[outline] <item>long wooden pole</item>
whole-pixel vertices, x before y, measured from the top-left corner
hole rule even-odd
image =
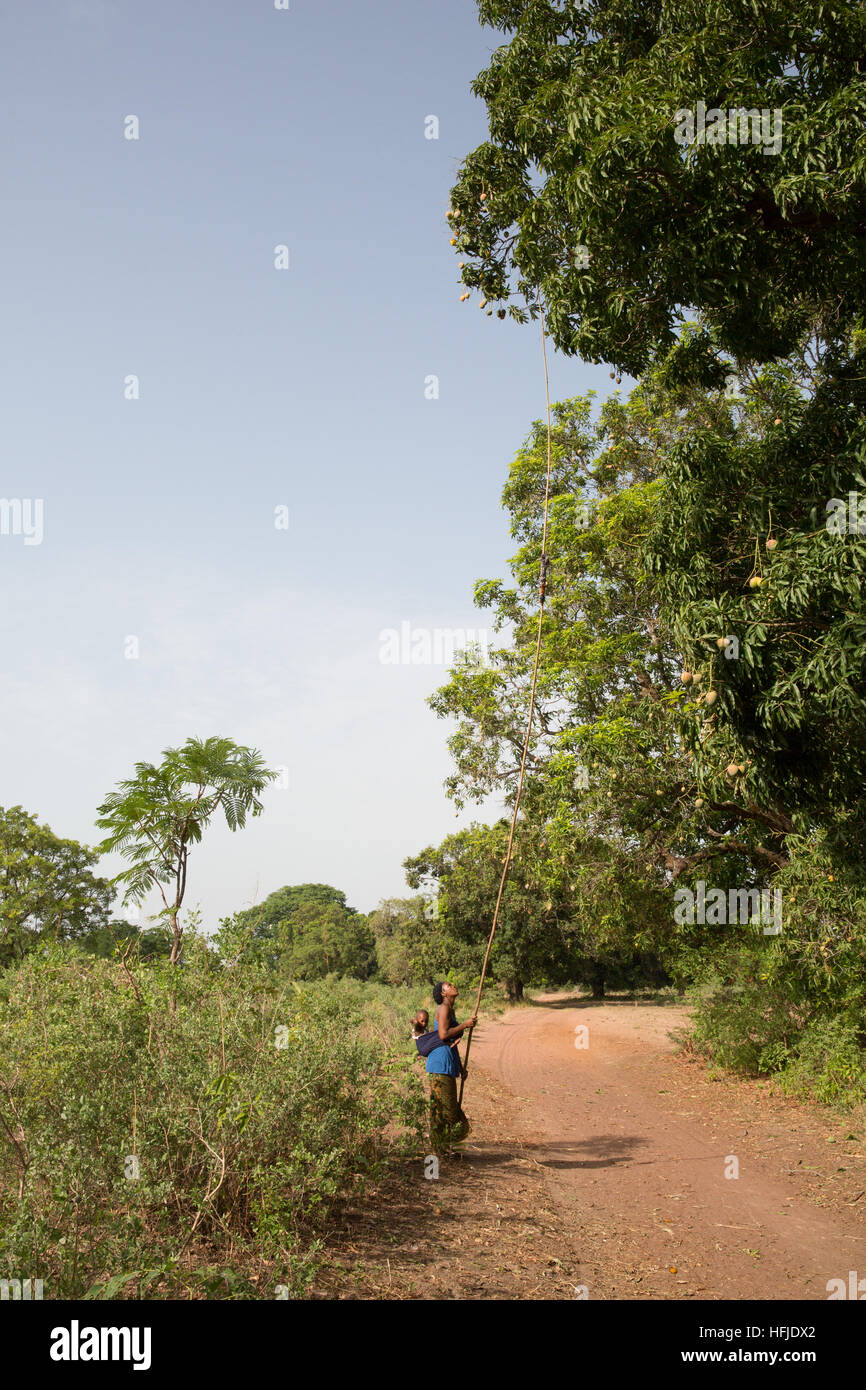
[[[547,461],[540,571],[538,623],[528,715],[517,790],[511,821],[506,856],[500,880],[491,929],[487,944],[473,1015],[477,1016],[479,1009],[492,946],[499,918],[499,914],[512,857],[513,844],[523,787],[534,713],[543,624],[547,565],[546,544],[547,540],[552,448],[550,393],[543,308],[539,297],[538,306],[541,325],[542,347],[544,366],[547,420]],[[461,1106],[472,1038],[470,1030],[466,1047],[458,1102]]]

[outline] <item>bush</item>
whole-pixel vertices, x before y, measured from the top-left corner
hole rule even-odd
[[[0,1278],[42,1278],[47,1297],[273,1297],[279,1285],[298,1298],[313,1276],[324,1226],[335,1201],[377,1175],[388,1153],[412,1143],[422,1115],[423,1088],[404,1037],[407,1003],[386,990],[332,978],[300,986],[244,966],[213,973],[202,959],[178,969],[158,960],[127,971],[120,963],[53,948],[0,977],[5,1036],[0,1068]]]
[[[782,1088],[798,1096],[813,1096],[824,1103],[853,1105],[866,1101],[866,1053],[862,1045],[861,1025],[851,1018],[837,1017],[815,1022],[800,1040],[797,1058],[786,1070],[781,1079]]]
[[[766,1075],[782,1069],[795,1053],[796,1044],[805,1022],[804,1014],[791,999],[786,990],[759,977],[760,960],[745,948],[730,959],[730,974],[736,983],[729,983],[717,977],[706,981],[695,1000],[693,1044],[715,1062],[732,1069],[754,1075]]]
[[[716,1063],[754,1075],[775,1075],[784,1089],[834,1105],[857,1105],[866,1095],[866,864],[845,854],[845,837],[817,834],[788,836],[789,861],[770,880],[771,889],[780,894],[781,931],[768,935],[752,926],[731,924],[702,931],[702,937],[678,948],[676,966],[697,985],[693,1044]]]

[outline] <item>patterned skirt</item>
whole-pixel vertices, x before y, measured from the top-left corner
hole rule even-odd
[[[428,1073],[430,1085],[430,1131],[431,1143],[434,1148],[442,1148],[465,1139],[471,1130],[470,1123],[458,1103],[457,1078],[453,1076]]]

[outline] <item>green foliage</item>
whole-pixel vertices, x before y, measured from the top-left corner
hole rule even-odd
[[[112,893],[109,883],[91,873],[99,855],[74,841],[57,838],[47,825],[40,825],[34,816],[17,806],[0,810],[0,967],[20,959],[42,941],[86,938],[89,933],[103,931],[108,919]]]
[[[756,944],[751,948],[728,952],[728,981],[711,976],[696,997],[692,1045],[717,1063],[753,1075],[777,1075],[784,1090],[829,1104],[852,1106],[866,1101],[866,1042],[861,1013],[857,1008],[819,1009],[788,972],[784,945]]]
[[[620,911],[618,931],[638,937],[648,922],[645,949],[658,950],[663,933],[661,896],[667,895],[670,936],[670,879],[708,865],[734,882],[763,883],[770,868],[784,862],[783,841],[790,822],[724,790],[716,801],[701,793],[688,740],[695,726],[694,703],[682,692],[682,663],[654,573],[643,561],[648,538],[667,513],[665,483],[659,476],[659,457],[679,427],[675,408],[659,409],[658,395],[639,387],[626,402],[607,401],[595,426],[591,424],[589,398],[554,405],[548,554],[552,557],[543,630],[534,724],[523,804],[529,824],[543,824],[556,858],[547,860],[545,897],[555,898],[554,865],[566,860],[577,883],[583,856],[592,867],[579,891],[593,903],[581,929],[589,933],[596,917],[604,918],[626,884],[632,909]],[[520,548],[511,563],[515,588],[490,580],[477,585],[476,602],[493,610],[495,629],[509,631],[513,642],[494,651],[488,668],[457,667],[430,702],[436,713],[459,721],[449,744],[457,766],[447,788],[458,801],[499,791],[514,796],[525,730],[536,635],[537,578],[541,545],[540,522],[546,466],[546,430],[538,421],[511,466],[504,498]]]
[[[136,959],[146,960],[155,956],[168,957],[171,949],[171,939],[164,927],[143,927],[124,921],[112,921],[106,925],[94,929],[82,935],[77,944],[84,950],[97,957],[108,958],[119,952],[129,951],[134,954]]]
[[[582,839],[567,822],[539,827],[526,820],[519,824],[489,963],[489,978],[503,982],[510,998],[520,998],[527,983],[560,984],[577,980],[590,986],[597,997],[603,994],[605,981],[614,986],[643,978],[641,952],[651,953],[665,901],[636,878],[624,856],[618,856],[601,840]],[[473,976],[480,973],[508,845],[508,823],[502,820],[493,826],[473,826],[405,861],[409,884],[437,887],[441,950]]]
[[[833,839],[820,835],[788,837],[789,860],[771,881],[782,906],[782,932],[768,937],[744,927],[730,926],[696,935],[682,954],[683,964],[697,984],[694,1044],[716,1062],[754,1074],[778,1074],[784,1087],[829,1103],[855,1104],[866,1096],[866,1031],[863,1012],[866,995],[866,872],[861,864],[839,864]]]
[[[866,354],[812,345],[809,351],[767,370],[742,373],[731,399],[676,384],[667,363],[641,383],[640,393],[650,410],[677,419],[677,431],[657,443],[654,454],[665,496],[645,545],[646,562],[654,578],[659,602],[688,669],[702,676],[680,696],[680,731],[702,793],[716,800],[760,805],[788,831],[795,811],[837,826],[862,802],[862,770],[866,753],[866,621],[862,609],[862,585],[866,564],[866,536],[856,533],[832,534],[826,526],[830,504],[866,487]],[[861,856],[863,828],[858,820],[844,820],[852,857]],[[737,642],[735,660],[722,643],[727,635]],[[712,712],[705,701],[709,690],[715,692]]]
[[[820,1019],[798,1038],[793,1060],[789,1059],[781,1078],[782,1088],[798,1096],[814,1098],[826,1104],[849,1107],[866,1102],[866,1050],[862,1026],[847,1015]]]
[[[181,970],[159,961],[124,971],[118,964],[53,949],[0,976],[4,1037],[0,1072],[0,1275],[42,1277],[47,1297],[275,1297],[279,1284],[301,1297],[315,1269],[322,1228],[334,1203],[376,1176],[387,1153],[413,1139],[421,1113],[424,1092],[405,1037],[410,998],[332,977],[312,985],[281,984],[251,966],[213,973],[195,951]]]
[[[733,0],[695,0],[687,5],[636,4],[631,0],[478,0],[480,22],[509,32],[472,89],[488,106],[489,138],[465,159],[451,196],[452,222],[465,285],[478,288],[493,310],[525,320],[541,291],[553,340],[561,350],[637,373],[673,341],[684,310],[700,310],[716,328],[721,345],[741,358],[765,361],[788,353],[818,325],[825,334],[843,334],[861,317],[866,291],[863,226],[866,207],[866,81],[862,65],[866,16],[855,0],[769,0],[758,7]],[[734,118],[733,143],[679,143],[678,113],[702,103],[711,110],[766,112],[766,130]]]
[[[345,894],[326,885],[306,884],[284,887],[274,892],[260,905],[238,913],[223,923],[215,941],[225,960],[255,961],[289,978],[302,980],[319,979],[331,974],[366,979],[374,972],[376,961],[375,939],[367,918],[346,904]]]
[[[603,963],[608,981],[635,981],[635,961],[698,987],[697,1041],[727,1065],[808,1078],[810,1037],[853,1036],[866,1004],[866,906],[859,866],[866,861],[862,801],[866,659],[860,591],[864,541],[857,535],[829,536],[822,524],[825,496],[844,495],[861,479],[854,467],[865,412],[859,359],[813,343],[808,352],[764,371],[743,370],[734,392],[711,333],[691,327],[675,350],[624,400],[610,398],[593,424],[589,398],[554,405],[547,594],[523,807],[493,975],[594,983]],[[493,611],[494,627],[510,637],[483,668],[459,662],[430,703],[438,714],[457,721],[450,743],[456,767],[447,787],[456,800],[516,794],[535,647],[547,428],[538,421],[511,466],[504,494],[519,548],[511,563],[513,585],[489,579],[476,586],[476,602]],[[413,887],[427,874],[439,882],[443,928],[481,952],[491,919],[506,835],[503,825],[449,840],[409,862]],[[736,923],[675,923],[674,890],[702,879],[718,889],[779,891],[784,905],[782,935],[768,938]],[[836,1085],[857,1060],[846,1042]],[[824,1096],[830,1084],[815,1072],[814,1093]]]
[[[727,953],[730,976],[737,982],[731,985],[712,975],[705,986],[705,993],[698,996],[694,1016],[694,1044],[715,1061],[725,1066],[755,1075],[764,1075],[780,1071],[789,1060],[804,1027],[804,1015],[783,985],[759,974],[774,947],[756,943],[754,947],[729,945]],[[737,931],[737,936],[745,936],[747,929]]]
[[[369,923],[374,935],[378,976],[390,985],[422,986],[426,991],[430,980],[442,979],[448,971],[455,972],[454,945],[445,943],[438,914],[438,901],[433,897],[416,896],[408,899],[385,899],[370,916]]]
[[[257,816],[263,808],[258,795],[278,774],[267,769],[257,751],[237,745],[228,738],[212,737],[202,740],[190,737],[182,748],[164,750],[162,764],[137,763],[135,777],[120,784],[120,790],[109,794],[99,809],[98,825],[108,833],[100,847],[103,853],[120,851],[131,865],[113,880],[125,886],[124,902],[141,903],[154,887],[159,891],[174,937],[171,953],[172,964],[182,957],[182,930],[177,917],[186,893],[189,849],[200,841],[214,814],[221,809],[230,830],[243,829],[248,813]]]

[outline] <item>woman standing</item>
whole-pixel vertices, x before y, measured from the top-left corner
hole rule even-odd
[[[472,1030],[478,1021],[474,1016],[467,1024],[459,1025],[453,1011],[453,1004],[459,993],[450,982],[441,982],[433,987],[433,999],[437,1006],[434,1028],[442,1041],[427,1057],[426,1069],[430,1079],[430,1120],[431,1144],[435,1150],[466,1139],[471,1127],[458,1102],[457,1080],[462,1074],[462,1067],[456,1043],[466,1030]]]

